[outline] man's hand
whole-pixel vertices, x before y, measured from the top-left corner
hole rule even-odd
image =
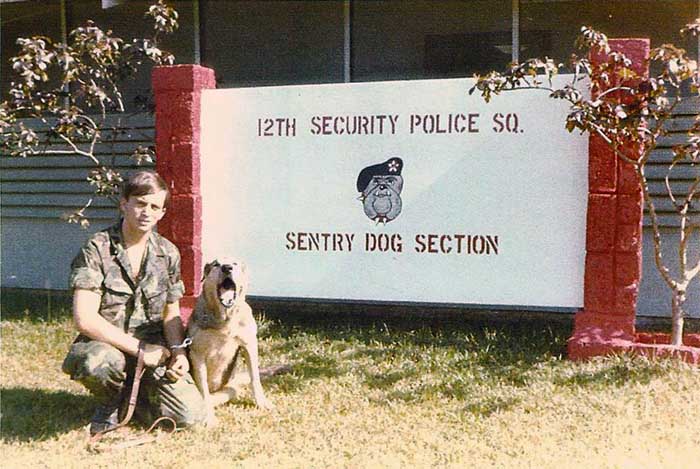
[[[189,371],[189,362],[185,352],[180,350],[181,351],[175,351],[171,357],[169,365],[166,374],[171,380],[176,381],[183,376]]]
[[[169,350],[165,347],[159,345],[153,344],[144,344],[144,362],[145,366],[149,367],[154,368],[165,362],[171,355]]]
[[[163,313],[163,320],[164,334],[166,339],[169,344],[182,344],[174,346],[169,364],[165,374],[173,382],[177,381],[189,371],[189,361],[188,361],[185,348],[181,348],[187,345],[184,340],[185,337],[183,324],[180,315],[179,301],[166,304]]]

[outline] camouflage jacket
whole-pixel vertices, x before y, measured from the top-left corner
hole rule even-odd
[[[93,235],[86,243],[71,264],[70,289],[84,289],[93,291],[101,295],[99,314],[116,326],[131,334],[137,327],[160,323],[165,305],[177,301],[183,296],[184,286],[180,277],[180,255],[176,246],[156,233],[150,233],[139,277],[133,275],[130,262],[122,241],[121,222]]]

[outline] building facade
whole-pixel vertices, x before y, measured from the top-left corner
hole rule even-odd
[[[698,55],[698,39],[680,38],[677,30],[700,15],[700,0],[629,1],[575,0],[242,0],[220,1],[196,0],[170,2],[179,11],[180,28],[163,42],[163,48],[173,52],[178,63],[196,63],[215,69],[218,88],[468,77],[531,57],[548,56],[564,63],[574,49],[573,45],[581,25],[589,25],[613,37],[650,37],[652,47],[671,42],[686,48],[691,55]],[[90,168],[78,157],[40,157],[16,159],[1,156],[0,167],[2,287],[17,288],[66,289],[69,261],[90,232],[112,223],[117,213],[109,201],[97,201],[89,211],[94,224],[88,232],[60,220],[61,213],[80,206],[91,191],[84,178]],[[110,0],[43,0],[0,2],[1,40],[0,90],[4,96],[12,79],[8,60],[17,52],[16,37],[42,34],[58,40],[88,19],[124,38],[146,35],[147,22],[139,20],[150,2]],[[153,143],[153,118],[147,111],[150,94],[150,70],[146,69],[124,88],[129,116],[114,117],[116,126],[125,128],[100,148],[100,157],[126,171],[134,167],[128,156],[133,145]],[[661,144],[649,171],[653,195],[660,201],[664,237],[673,238],[678,227],[664,201],[663,162],[698,110],[698,101],[689,101],[679,114],[671,135]],[[638,308],[640,315],[663,316],[669,313],[670,299],[654,265],[650,232],[646,230],[644,246],[644,270]],[[700,317],[700,281],[694,281],[687,304],[691,316]],[[672,184],[685,184],[698,168],[686,168]],[[700,256],[700,243],[694,244],[690,254]],[[676,255],[670,242],[666,258]]]

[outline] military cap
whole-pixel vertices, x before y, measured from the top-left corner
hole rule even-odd
[[[356,184],[358,192],[363,192],[374,176],[388,176],[392,175],[400,177],[403,166],[403,162],[401,158],[397,157],[392,157],[382,163],[373,165],[366,167],[359,173]]]

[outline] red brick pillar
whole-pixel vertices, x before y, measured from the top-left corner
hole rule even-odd
[[[635,340],[635,326],[636,304],[641,277],[643,201],[640,186],[632,166],[618,158],[599,135],[591,135],[589,142],[589,182],[584,289],[584,310],[576,314],[574,332],[568,343],[569,358],[578,359],[629,349]],[[637,74],[648,76],[649,39],[619,39],[608,41],[612,50],[624,53],[632,62],[632,68]],[[591,57],[593,66],[607,61],[607,54],[602,53]]]
[[[181,303],[183,321],[187,321],[194,305],[194,300],[200,291],[200,278],[202,270],[201,227],[202,208],[200,186],[200,127],[201,93],[203,89],[215,88],[215,78],[213,70],[196,65],[179,65],[173,66],[156,67],[151,77],[156,106],[155,122],[156,132],[156,170],[170,185],[172,197],[168,211],[158,227],[160,233],[176,244],[180,251],[182,259],[181,269],[186,291]]]

